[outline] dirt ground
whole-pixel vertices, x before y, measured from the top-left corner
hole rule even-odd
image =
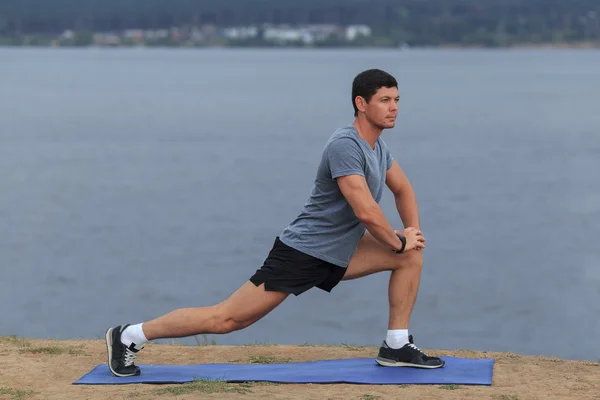
[[[483,399],[510,400],[541,399],[600,399],[600,363],[574,361],[500,353],[464,351],[427,351],[435,355],[495,359],[493,386],[431,385],[408,385],[290,384],[202,382],[177,385],[147,385],[143,384],[108,386],[71,385],[98,364],[106,363],[106,349],[103,341],[44,341],[8,337],[0,339],[0,399],[30,400],[37,399],[195,399],[202,398],[225,399],[359,399],[364,400],[387,399]],[[367,357],[374,357],[378,349],[352,346],[285,346],[271,345],[231,346],[190,346],[150,343],[139,356],[137,362],[141,364],[257,363],[269,363]]]

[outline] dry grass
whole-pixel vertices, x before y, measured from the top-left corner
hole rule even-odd
[[[428,351],[434,355],[495,359],[493,386],[445,385],[364,385],[330,384],[326,385],[254,383],[230,383],[218,381],[198,380],[189,384],[169,385],[71,385],[98,364],[106,363],[106,349],[103,341],[54,341],[32,340],[4,336],[0,341],[0,400],[129,399],[195,399],[199,398],[228,399],[251,399],[272,398],[297,400],[301,399],[372,400],[404,398],[411,399],[448,399],[452,400],[475,399],[511,400],[572,399],[600,399],[600,364],[592,362],[562,360],[554,358],[523,356],[517,354],[467,351]],[[338,346],[317,346],[313,345],[283,346],[269,344],[240,346],[217,346],[214,339],[205,338],[196,346],[149,343],[138,358],[140,364],[260,363],[266,364],[363,357],[374,357],[378,349],[345,344]]]

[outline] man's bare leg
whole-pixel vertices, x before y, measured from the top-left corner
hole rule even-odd
[[[201,334],[223,334],[242,329],[252,324],[262,318],[282,302],[288,295],[287,293],[264,290],[264,283],[257,287],[248,281],[227,299],[219,304],[207,307],[178,309],[156,319],[144,323],[142,327],[147,340],[152,340],[164,338],[178,338]]]
[[[145,341],[163,338],[174,338],[190,336],[198,334],[222,334],[245,328],[262,318],[282,302],[289,294],[281,292],[266,291],[263,284],[256,286],[248,281],[226,300],[214,306],[194,308],[185,308],[173,311],[152,321],[132,326],[120,326],[108,329],[106,335],[109,368],[114,375],[121,377],[139,375],[141,370],[134,363],[136,356]]]
[[[421,250],[413,250],[400,254],[395,253],[378,242],[370,233],[366,232],[348,266],[343,280],[355,279],[383,271],[392,271],[388,286],[389,308],[388,336],[398,330],[402,331],[408,343],[408,328],[419,286],[423,260]],[[439,368],[444,366],[444,361],[438,358],[428,356],[411,343],[390,348],[386,340],[380,349],[377,361],[380,365],[395,367]]]
[[[343,280],[350,280],[384,271],[392,271],[389,282],[388,292],[389,302],[389,316],[388,329],[408,329],[410,319],[416,298],[420,282],[420,277],[423,263],[422,250],[413,250],[400,254],[395,253],[376,240],[370,233],[366,232],[359,244],[357,249],[348,266]]]

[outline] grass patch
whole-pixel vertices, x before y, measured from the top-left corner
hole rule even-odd
[[[520,400],[518,396],[514,395],[504,395],[504,394],[499,397],[500,400]]]
[[[208,335],[202,335],[202,340],[199,339],[198,336],[194,336],[194,338],[198,346],[214,346],[217,344],[216,339],[214,336],[211,337],[210,342],[207,336]]]
[[[289,363],[291,359],[285,358],[286,359],[279,358],[272,356],[249,356],[248,361],[252,364],[272,364]]]
[[[366,349],[368,347],[362,346],[357,346],[344,343],[343,342],[340,346],[346,350],[353,351],[358,351]]]
[[[55,355],[68,354],[74,356],[88,355],[90,354],[80,349],[74,348],[69,348],[54,346],[48,346],[46,347],[36,347],[32,348],[28,347],[20,349],[18,353],[25,354],[23,353],[32,354],[40,354]]]
[[[244,394],[251,393],[250,387],[253,385],[249,383],[239,383],[234,384],[223,381],[201,379],[190,383],[154,390],[154,394],[159,395],[171,394],[176,396],[189,394],[192,393],[203,393],[207,394],[218,393],[233,393]]]
[[[68,354],[74,356],[86,356],[90,355],[90,354],[80,349],[71,348],[68,350]]]
[[[461,388],[461,386],[459,385],[453,384],[449,384],[451,385],[442,385],[439,387],[440,389],[451,390],[456,390]]]
[[[379,399],[382,397],[368,394],[363,394],[363,396],[359,399],[364,400],[374,400]]]
[[[18,346],[21,347],[27,347],[31,345],[31,343],[29,340],[21,338],[17,338],[14,334],[13,336],[0,337],[0,343],[5,343]]]
[[[563,361],[562,359],[555,357],[547,357],[546,356],[545,361],[547,361],[555,363],[562,363]]]
[[[47,346],[49,347],[28,348],[19,350],[19,353],[39,354],[58,355],[62,354],[68,351],[67,349],[59,347],[53,346]]]
[[[352,344],[343,343],[339,345],[321,344],[311,344],[307,342],[306,343],[298,345],[298,347],[336,347],[351,351],[359,351],[367,349],[369,349],[370,348],[366,346],[350,345]]]
[[[26,398],[26,397],[34,394],[33,390],[17,390],[10,388],[8,388],[0,387],[0,396],[7,396],[5,395],[11,396],[11,400],[22,400]]]
[[[268,382],[263,381],[259,382],[255,382],[249,383],[249,382],[247,383],[251,385],[262,386],[279,386],[283,385],[281,383],[273,382]]]

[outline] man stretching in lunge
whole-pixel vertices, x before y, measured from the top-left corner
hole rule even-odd
[[[133,361],[145,342],[156,339],[184,337],[201,334],[223,334],[242,329],[256,322],[293,294],[297,296],[314,287],[330,292],[340,281],[354,279],[383,271],[392,271],[389,283],[389,321],[387,334],[376,359],[380,365],[394,367],[438,368],[444,366],[444,360],[428,356],[415,346],[408,332],[409,322],[419,286],[425,240],[420,230],[417,201],[409,181],[381,138],[382,130],[394,127],[398,111],[399,94],[396,78],[383,71],[374,69],[362,72],[353,80],[352,95],[355,117],[353,124],[335,131],[325,145],[310,198],[297,218],[280,233],[262,267],[229,298],[218,304],[206,307],[178,309],[156,319],[136,325],[123,325],[108,329],[106,335],[109,368],[116,377],[138,375],[140,370]],[[382,196],[385,184],[393,194],[400,217],[405,228],[402,232],[393,230],[378,204]]]

